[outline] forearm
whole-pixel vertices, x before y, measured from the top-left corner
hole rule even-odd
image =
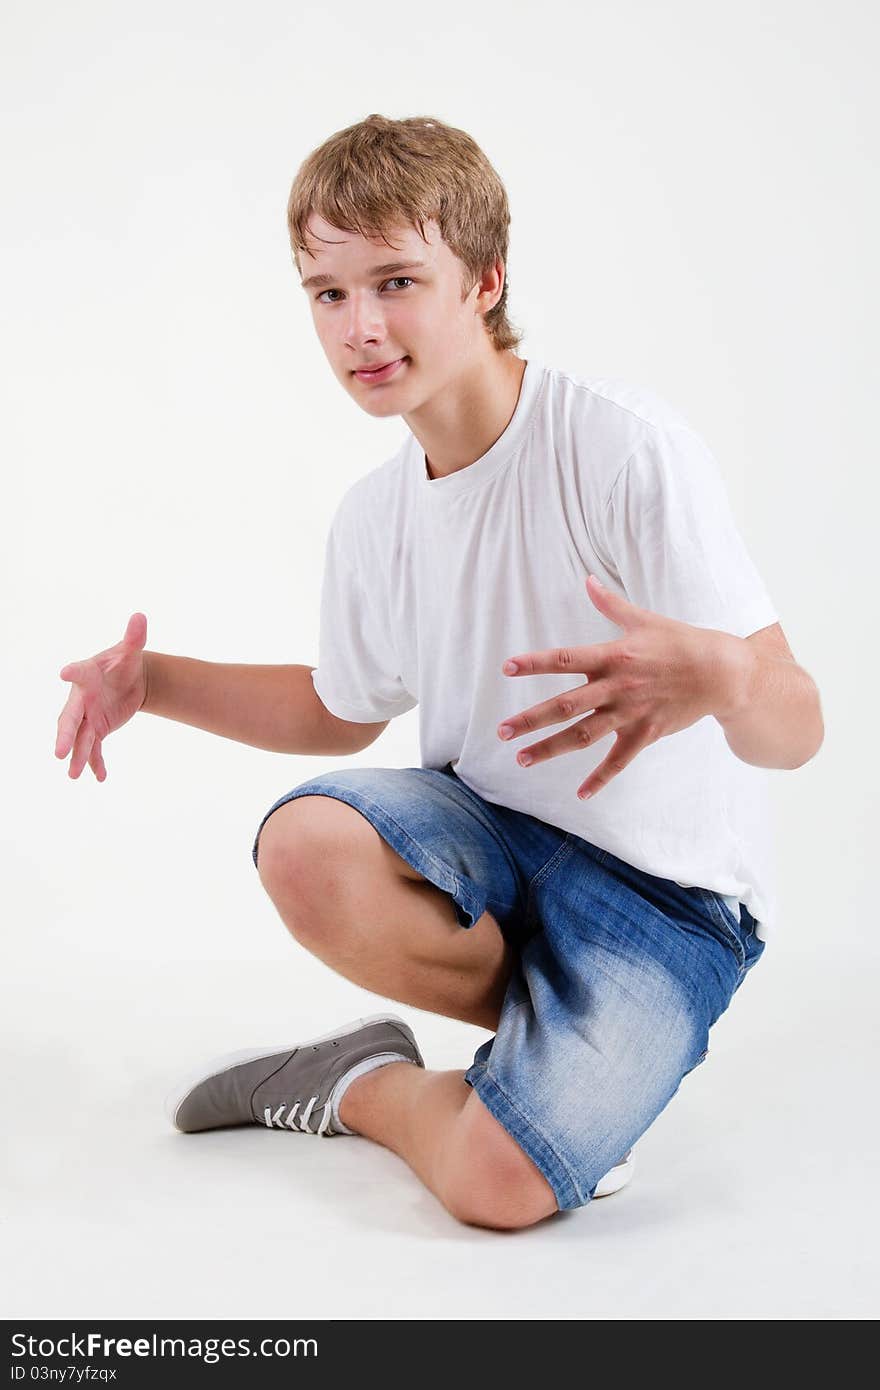
[[[147,691],[142,710],[268,751],[305,754],[332,755],[350,751],[314,689],[309,665],[263,665],[214,663],[186,657],[144,651]]]
[[[742,761],[755,766],[792,770],[800,767],[814,756],[824,740],[824,725],[818,689],[809,673],[794,661],[757,652],[749,648],[747,641],[729,634],[720,634],[725,640],[721,665],[722,676],[716,714],[730,748]]]

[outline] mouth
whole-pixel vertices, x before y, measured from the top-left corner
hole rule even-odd
[[[399,372],[409,359],[404,357],[381,366],[373,370],[357,370],[353,373],[358,380],[368,383],[376,383],[388,380]]]

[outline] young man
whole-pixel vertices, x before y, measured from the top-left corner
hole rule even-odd
[[[394,716],[420,705],[421,767],[342,769],[313,778],[278,799],[261,820],[251,852],[262,882],[295,939],[345,977],[381,995],[491,1030],[467,1071],[429,1072],[406,1022],[380,1013],[270,1054],[254,1050],[208,1065],[171,1100],[171,1120],[186,1133],[243,1122],[326,1136],[358,1132],[396,1151],[458,1220],[498,1229],[523,1227],[621,1188],[633,1173],[632,1147],[708,1052],[708,1032],[762,953],[771,917],[759,768],[798,768],[815,754],[824,737],[817,687],[793,658],[766,590],[736,529],[716,463],[702,441],[664,401],[634,386],[572,376],[514,353],[519,340],[505,317],[508,208],[500,179],[469,136],[435,121],[370,118],[320,146],[299,170],[288,209],[294,253],[320,344],[341,386],[371,416],[401,416],[409,429],[397,454],[352,485],[337,508],[326,549],[318,667],[226,667],[144,651],[145,618],[135,614],[119,647],[61,672],[76,683],[59,725],[58,756],[73,748],[72,777],[89,762],[102,781],[101,739],[139,708],[266,748],[328,756],[365,750]]]

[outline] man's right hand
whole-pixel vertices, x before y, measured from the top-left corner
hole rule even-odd
[[[69,776],[76,779],[88,763],[100,783],[107,777],[101,747],[103,738],[130,720],[141,708],[147,695],[145,651],[147,620],[143,613],[135,613],[130,617],[122,641],[85,661],[70,663],[59,672],[60,678],[72,682],[72,688],[58,721],[55,756],[63,759],[72,748]]]

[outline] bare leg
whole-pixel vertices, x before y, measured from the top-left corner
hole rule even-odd
[[[460,926],[450,897],[427,881],[398,856],[358,811],[337,799],[312,795],[284,804],[270,818],[262,831],[258,856],[260,875],[283,920],[296,939],[343,976],[385,997],[495,1030],[513,963],[513,952],[488,911],[469,930]],[[344,1095],[339,1112],[344,1125],[396,1152],[455,1216],[468,1223],[503,1229],[530,1225],[558,1210],[554,1194],[543,1175],[463,1079],[464,1071],[430,1072],[403,1062],[382,1066],[354,1081]]]
[[[348,1088],[339,1107],[339,1115],[346,1126],[396,1152],[455,1217],[467,1223],[501,1229],[528,1226],[557,1212],[557,1201],[543,1174],[485,1107],[463,1078],[463,1071],[426,1071],[405,1062],[390,1063],[356,1079]]]
[[[347,803],[317,794],[284,804],[268,819],[259,839],[258,864],[261,879],[288,929],[305,948],[346,978],[382,996],[495,1031],[514,962],[514,952],[489,911],[467,930],[459,924],[451,897],[427,881],[389,846],[365,817]]]

